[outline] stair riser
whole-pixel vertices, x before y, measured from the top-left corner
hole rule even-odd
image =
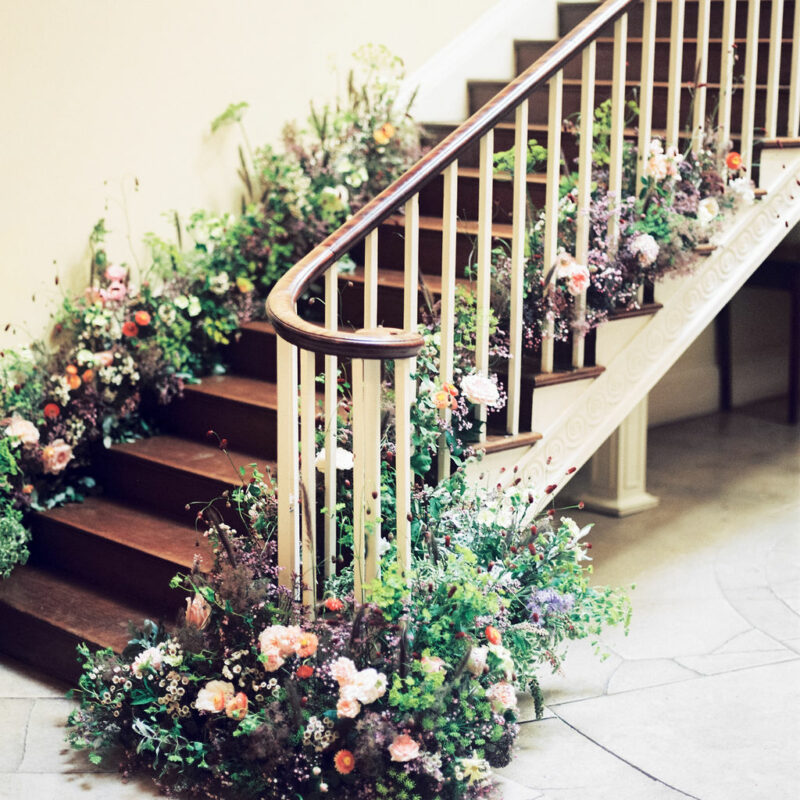
[[[39,516],[34,521],[31,563],[76,577],[86,585],[93,586],[115,597],[134,602],[138,601],[169,618],[174,618],[184,598],[182,593],[169,589],[169,581],[178,571],[187,572],[189,568],[94,535],[88,532]],[[187,536],[195,536],[187,530]]]
[[[587,3],[567,4],[563,3],[558,5],[560,36],[566,35],[595,8],[598,4]],[[671,2],[657,2],[657,36],[669,36],[671,21]],[[710,20],[710,37],[721,37],[723,20],[723,0],[712,0]],[[685,36],[695,36],[698,28],[698,6],[696,2],[687,2],[685,9]],[[629,36],[640,36],[642,30],[643,4],[635,4],[628,14]],[[736,14],[736,36],[744,38],[747,28],[747,3],[741,0],[737,3]],[[769,4],[762,3],[760,14],[759,37],[769,37],[771,11]],[[790,30],[794,11],[794,3],[790,0],[784,6],[784,30]],[[606,28],[601,35],[606,36],[613,35],[613,25]]]
[[[493,97],[502,86],[499,82],[493,83],[471,83],[469,89],[471,113],[480,108]],[[654,128],[666,128],[668,91],[667,87],[655,87],[654,94],[652,124]],[[546,123],[548,112],[547,90],[537,90],[531,99],[529,107],[529,122],[534,123]],[[581,87],[574,85],[564,86],[562,116],[566,118],[579,112]],[[760,89],[756,91],[755,124],[756,129],[762,128],[765,120],[766,106],[766,91]],[[778,130],[786,130],[788,116],[788,90],[783,90],[779,93],[778,114]],[[692,96],[687,88],[681,92],[680,121],[682,125],[691,124],[690,113]],[[738,129],[741,120],[743,92],[738,91],[733,95],[732,110],[732,124],[734,129]],[[595,94],[595,105],[598,105],[610,97],[611,90],[610,86],[597,86]],[[718,99],[718,89],[708,88],[706,106],[710,111],[717,107]],[[634,87],[629,87],[627,94],[628,99],[634,99]],[[510,115],[503,121],[511,121]]]
[[[231,448],[255,453],[266,459],[274,459],[276,455],[275,435],[277,415],[275,410],[233,401],[225,397],[192,391],[190,387],[181,399],[172,403],[164,412],[164,421],[170,431],[197,440],[204,440],[208,429],[215,430],[220,436],[226,438]]]
[[[523,41],[516,44],[517,74],[521,73],[549,49],[551,42],[531,42]],[[597,43],[596,79],[613,79],[613,43],[605,41]],[[654,80],[659,81],[669,81],[670,46],[668,42],[656,42]],[[718,83],[720,78],[722,47],[720,41],[709,45],[707,82]],[[684,43],[682,74],[684,82],[694,79],[697,60],[697,48],[695,42]],[[640,76],[642,47],[640,42],[629,42],[626,50],[627,70],[630,76]],[[780,83],[787,85],[791,78],[791,44],[784,44],[781,50]],[[768,74],[768,44],[760,43],[758,52],[757,83],[766,83]],[[577,56],[564,67],[564,78],[582,79],[582,56]],[[734,76],[743,74],[746,50],[746,41],[737,42]]]
[[[459,218],[474,220],[478,218],[479,196],[479,180],[475,177],[461,176],[458,181],[457,196],[457,214]],[[509,180],[494,180],[492,184],[493,202],[493,222],[510,223],[512,219],[513,197],[513,183]],[[441,216],[443,207],[444,182],[440,176],[420,192],[420,214],[430,216]],[[538,207],[543,207],[545,196],[545,185],[540,183],[528,183],[528,194],[531,202]],[[496,152],[501,149],[496,147]]]
[[[231,372],[266,381],[274,382],[276,378],[276,338],[274,334],[244,328],[241,333],[239,340],[230,346],[227,352],[227,357]]]
[[[45,673],[70,685],[75,686],[81,673],[81,669],[76,648],[83,640],[67,631],[31,616],[0,602],[0,617],[4,623],[0,627],[0,652]],[[89,642],[90,646],[97,647],[96,643]]]
[[[106,493],[115,498],[167,516],[176,521],[189,524],[202,506],[194,505],[188,512],[185,507],[187,503],[206,503],[232,487],[236,479],[232,466],[230,483],[133,457],[119,451],[108,450],[102,466],[105,474],[114,475],[114,480],[106,483]],[[226,509],[220,502],[215,505],[228,524],[241,527],[241,522],[233,509]]]

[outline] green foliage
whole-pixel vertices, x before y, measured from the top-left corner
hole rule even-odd
[[[526,164],[526,170],[528,174],[536,172],[542,164],[546,163],[547,157],[547,149],[539,144],[536,139],[530,139],[528,142]],[[500,173],[509,173],[513,175],[515,167],[515,152],[513,147],[508,150],[499,152],[494,154],[494,171]]]

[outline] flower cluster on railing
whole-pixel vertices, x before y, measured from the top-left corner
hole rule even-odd
[[[272,487],[259,476],[237,488],[227,499],[239,513],[238,531],[221,522],[211,503],[203,508],[200,525],[214,546],[214,563],[177,576],[172,583],[187,592],[187,608],[177,626],[167,629],[148,622],[122,655],[81,647],[80,707],[71,715],[68,737],[97,764],[108,754],[121,755],[124,771],[147,771],[167,793],[190,791],[195,798],[234,795],[239,798],[335,797],[463,800],[495,797],[490,769],[507,765],[519,728],[518,690],[532,691],[536,716],[543,710],[536,672],[557,668],[565,641],[597,634],[605,624],[628,624],[629,600],[615,590],[589,586],[587,531],[552,511],[536,517],[529,488],[519,482],[506,491],[468,484],[460,473],[443,484],[419,491],[413,505],[414,557],[410,573],[404,576],[391,552],[385,555],[381,576],[368,586],[363,604],[347,591],[329,595],[312,609],[297,602],[294,588],[280,585],[275,558],[276,503]]]

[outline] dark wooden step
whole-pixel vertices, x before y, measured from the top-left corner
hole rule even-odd
[[[114,446],[101,455],[101,469],[106,478],[103,482],[107,495],[120,500],[187,524],[191,522],[197,510],[186,511],[185,504],[196,502],[206,503],[240,482],[237,471],[240,466],[245,466],[245,481],[253,474],[250,465],[255,464],[260,472],[275,475],[275,463],[261,456],[239,450],[230,450],[226,456],[213,442],[201,442],[170,435],[162,435]],[[234,526],[239,522],[231,509],[226,515],[226,521]]]
[[[169,581],[178,571],[191,572],[195,553],[202,556],[201,569],[209,569],[213,560],[210,543],[191,524],[192,515],[187,513],[188,524],[180,524],[157,514],[151,513],[102,497],[89,497],[82,503],[72,504],[34,515],[32,522],[33,534],[30,563],[62,573],[115,597],[173,616],[184,595],[168,588]]]
[[[18,567],[9,578],[0,582],[0,651],[72,684],[76,683],[80,670],[75,647],[84,641],[94,648],[110,648],[120,653],[129,641],[128,622],[140,625],[150,612],[148,608],[111,599],[105,592],[88,587],[84,583],[33,565]]]
[[[275,458],[276,451],[277,389],[275,383],[260,380],[245,376],[229,374],[203,378],[199,384],[187,386],[182,398],[176,400],[164,410],[163,419],[170,432],[204,441],[208,429],[213,429],[228,440],[231,447],[258,453],[265,458]]]
[[[470,113],[474,113],[495,96],[506,84],[501,81],[471,81],[468,88]],[[578,79],[564,79],[562,117],[567,118],[579,113],[582,82]],[[665,128],[668,93],[668,82],[654,82],[653,124],[654,128]],[[548,108],[548,90],[544,87],[532,93],[529,108],[529,122],[541,124],[547,122]],[[680,112],[681,127],[691,126],[690,112],[692,96],[690,83],[684,82],[682,86]],[[766,87],[758,84],[756,92],[755,125],[757,130],[764,126],[766,111]],[[740,84],[735,84],[732,102],[732,125],[736,130],[741,122],[743,92]],[[786,128],[788,117],[788,86],[781,86],[779,91],[778,128]],[[598,105],[611,96],[612,80],[597,80],[595,88],[595,105]],[[707,108],[712,109],[716,107],[719,95],[719,85],[709,83],[707,89]],[[638,93],[638,80],[628,80],[626,84],[626,99],[633,99]],[[512,121],[510,114],[504,121]]]
[[[231,372],[249,377],[272,382],[276,381],[276,335],[272,324],[267,321],[253,321],[243,325],[240,330],[240,337],[226,350],[226,358]]]
[[[559,23],[559,35],[563,36],[568,33],[591,12],[598,7],[600,3],[558,3]],[[668,36],[670,31],[671,17],[671,0],[658,0],[656,30],[658,36]],[[710,35],[714,37],[720,37],[722,33],[723,11],[723,0],[711,0]],[[695,36],[698,26],[698,3],[691,0],[686,3],[685,20],[685,36]],[[637,2],[629,12],[629,35],[640,36],[642,31],[643,5]],[[739,1],[736,8],[736,35],[743,38],[746,34],[747,20],[747,3]],[[760,14],[759,36],[765,38],[769,36],[771,10],[769,4],[762,3]],[[784,30],[790,30],[794,12],[794,1],[787,0],[784,9]],[[613,35],[613,24],[603,31],[604,35]]]
[[[524,432],[514,435],[500,434],[488,434],[485,441],[473,446],[476,452],[482,452],[486,454],[501,452],[520,447],[528,446],[532,446],[542,439],[542,434],[537,432]]]
[[[515,41],[516,74],[519,74],[541,57],[555,43],[550,41],[523,41]],[[613,37],[601,37],[597,42],[596,79],[610,79],[613,75]],[[667,81],[669,77],[670,36],[657,37],[655,45],[654,76],[655,81]],[[696,73],[698,54],[697,38],[686,36],[682,50],[682,77],[684,81],[692,81]],[[627,40],[626,54],[628,76],[639,78],[641,70],[642,38],[629,36]],[[709,44],[707,81],[714,83],[719,82],[721,72],[722,42],[721,38],[711,38]],[[788,84],[791,78],[792,39],[786,37],[782,42],[781,54],[780,83]],[[769,66],[767,55],[769,50],[769,38],[762,38],[758,43],[757,82],[766,84]],[[582,79],[582,56],[579,54],[565,65],[564,78]],[[747,47],[745,38],[736,42],[736,62],[734,68],[734,76],[743,74]]]

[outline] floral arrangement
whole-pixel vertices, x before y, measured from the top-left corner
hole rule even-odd
[[[300,586],[281,587],[275,560],[275,496],[261,476],[241,485],[228,499],[240,511],[240,530],[226,526],[210,504],[199,516],[214,544],[215,562],[174,577],[172,585],[187,591],[185,610],[173,627],[147,622],[123,654],[79,648],[84,665],[78,692],[82,705],[70,716],[68,741],[98,764],[107,753],[121,753],[122,773],[147,770],[166,794],[198,798],[394,798],[451,800],[495,797],[490,770],[508,764],[518,730],[518,690],[531,689],[541,714],[536,669],[559,665],[558,646],[563,640],[596,634],[602,625],[628,621],[629,601],[616,591],[589,587],[585,535],[570,519],[555,520],[555,510],[534,519],[532,496],[520,482],[507,491],[470,487],[460,471],[448,482],[415,494],[412,526],[414,561],[405,577],[389,552],[384,558],[381,576],[367,587],[363,602],[351,592],[328,596],[313,609],[296,602]]]
[[[397,100],[403,72],[402,62],[380,47],[366,47],[355,54],[357,65],[349,77],[347,96],[332,107],[313,112],[307,128],[287,127],[283,154],[267,147],[254,151],[241,149],[241,176],[247,189],[241,215],[194,212],[184,225],[175,213],[176,242],[169,242],[148,234],[150,262],[140,270],[112,261],[105,248],[105,220],[98,222],[90,236],[91,257],[89,286],[80,297],[64,296],[49,340],[0,354],[0,504],[0,577],[27,558],[28,533],[23,525],[25,512],[80,499],[96,485],[92,470],[95,449],[151,433],[158,422],[157,408],[180,394],[185,383],[225,369],[225,347],[235,339],[242,324],[263,314],[264,298],[277,279],[314,245],[415,161],[419,151],[418,128]],[[246,104],[234,104],[212,123],[212,129],[241,121]]]

